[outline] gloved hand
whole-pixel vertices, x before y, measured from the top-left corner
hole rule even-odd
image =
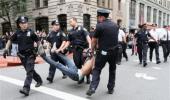
[[[3,56],[5,59],[8,53],[8,50],[6,48],[3,52]]]

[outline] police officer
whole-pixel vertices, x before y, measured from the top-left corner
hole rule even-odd
[[[66,46],[65,44],[65,48],[69,46],[70,45],[72,45],[73,49],[73,59],[75,63],[75,65],[79,68],[77,69],[81,69],[81,68],[84,63],[83,54],[83,50],[89,48],[87,49],[91,49],[91,41],[90,37],[89,33],[90,34],[83,26],[79,26],[77,23],[77,19],[73,17],[73,18],[70,19],[70,24],[73,28],[71,29],[69,34],[68,35],[68,41]],[[90,75],[88,75],[86,76],[87,80],[87,84],[91,83],[90,82]],[[80,84],[84,82],[84,79],[82,79],[82,80],[77,83]]]
[[[57,62],[58,61],[63,64],[65,65],[63,61],[60,59],[59,58],[56,53],[62,52],[61,51],[65,44],[67,40],[66,34],[62,31],[61,32],[59,22],[58,20],[54,20],[54,22],[53,20],[51,24],[52,26],[52,31],[48,34],[47,39],[47,40],[49,43],[49,47],[52,48],[50,54],[51,54],[51,58],[55,61]],[[49,77],[48,75],[47,80],[51,83],[53,82],[54,74],[55,76],[56,67],[54,67],[51,65],[50,64],[49,73]],[[63,72],[63,77],[62,77],[63,79],[67,77],[66,76]]]
[[[86,94],[89,96],[90,96],[95,93],[96,88],[97,89],[100,79],[100,75],[103,68],[108,61],[109,65],[109,79],[107,87],[108,89],[108,93],[111,94],[113,93],[115,85],[116,66],[117,46],[118,48],[118,35],[119,29],[116,23],[112,22],[109,18],[108,20],[109,15],[109,11],[104,9],[100,9],[96,11],[98,12],[97,13],[98,23],[96,26],[96,31],[93,38],[92,39],[92,50],[93,52],[96,47],[98,42],[98,49],[96,52],[95,64],[94,68],[92,72],[92,81],[90,85],[89,89]]]
[[[151,35],[152,36],[157,40],[155,42],[155,40],[150,38],[149,40],[150,54],[149,56],[150,60],[151,62],[152,60],[153,51],[155,48],[156,62],[157,64],[161,63],[159,56],[159,43],[157,42],[159,39],[159,35],[156,27],[158,26],[156,24],[152,24],[152,28],[149,32]]]
[[[167,59],[169,55],[170,51],[170,31],[168,30],[168,26],[164,26],[164,29],[161,29],[160,34],[160,40],[163,50],[164,62],[167,62]]]
[[[118,37],[119,47],[118,60],[117,64],[120,65],[121,63],[122,55],[122,53],[124,58],[125,56],[126,61],[128,61],[128,57],[126,51],[126,46],[127,48],[126,43],[126,36],[124,31],[120,28],[119,27],[119,32]]]
[[[148,38],[149,40],[148,36],[149,37],[155,40],[156,42],[157,40],[153,38],[150,34],[148,29],[147,28],[147,24],[145,24],[147,23],[143,24],[141,29],[135,34],[135,38],[137,39],[137,44],[139,59],[141,65],[143,60],[143,67],[146,67],[147,65],[147,57],[148,43]]]
[[[6,56],[7,52],[12,41],[17,41],[18,47],[18,51],[19,49],[18,55],[26,71],[26,78],[24,84],[23,89],[20,90],[20,93],[25,94],[23,95],[28,96],[29,94],[30,88],[31,82],[32,84],[32,79],[33,79],[38,83],[34,86],[37,87],[38,87],[42,85],[42,80],[40,76],[36,72],[34,69],[34,65],[36,57],[36,52],[34,50],[34,42],[37,42],[38,46],[40,44],[39,40],[37,36],[32,30],[28,28],[28,18],[24,16],[20,16],[17,20],[17,24],[19,25],[19,29],[12,35],[10,39],[6,45],[6,47],[4,51],[4,56]]]

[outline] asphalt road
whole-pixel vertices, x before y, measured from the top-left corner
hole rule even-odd
[[[1,68],[0,71],[0,100],[170,100],[170,58],[169,58],[167,63],[163,63],[162,55],[161,51],[160,56],[162,63],[158,65],[154,63],[156,62],[155,61],[151,62],[148,62],[148,66],[145,68],[138,64],[138,57],[136,56],[131,56],[130,54],[130,50],[128,50],[129,60],[127,63],[124,58],[121,65],[117,66],[116,83],[115,92],[111,95],[107,94],[108,71],[108,64],[106,64],[106,65],[102,72],[101,76],[101,80],[98,88],[95,94],[91,97],[87,97],[86,94],[85,94],[89,87],[86,83],[79,85],[74,81],[68,78],[66,79],[62,79],[62,73],[58,70],[56,70],[56,73],[53,84],[49,84],[46,80],[46,78],[48,74],[48,70],[49,66],[47,63],[36,65],[35,69],[41,76],[43,80],[43,86],[39,88],[34,88],[34,86],[35,82],[33,81],[32,89],[30,92],[30,96],[26,97],[19,93],[19,89],[21,89],[25,78],[25,71],[23,67],[21,66],[12,67],[6,68]],[[155,58],[154,56],[153,59]]]

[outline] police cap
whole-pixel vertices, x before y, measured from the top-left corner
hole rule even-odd
[[[98,9],[97,12],[97,16],[103,16],[107,18],[108,17],[109,17],[110,12],[106,9]]]
[[[51,22],[51,25],[59,25],[59,21],[57,20],[55,20]]]
[[[28,22],[28,18],[25,16],[19,16],[17,20],[17,23],[27,23]]]

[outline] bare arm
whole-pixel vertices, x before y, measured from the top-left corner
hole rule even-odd
[[[11,44],[11,40],[8,40],[6,45],[5,50],[8,50],[10,48]]]
[[[92,48],[91,43],[92,43],[91,39],[89,35],[87,35],[86,38],[88,42],[89,46],[89,48]]]

